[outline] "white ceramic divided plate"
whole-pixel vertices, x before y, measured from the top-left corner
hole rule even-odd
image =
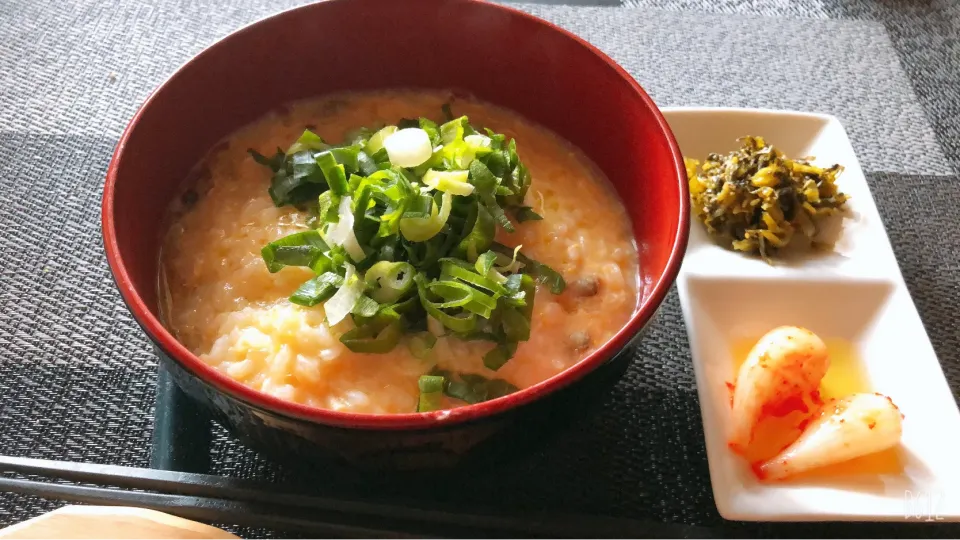
[[[726,519],[783,521],[842,520],[955,521],[960,519],[960,413],[903,279],[872,195],[845,131],[837,119],[827,115],[761,110],[713,108],[669,108],[662,110],[685,156],[703,161],[710,152],[725,153],[739,147],[738,138],[749,135],[760,136],[792,158],[814,156],[816,165],[842,164],[845,169],[836,183],[849,196],[850,218],[844,220],[835,249],[831,254],[794,256],[773,265],[713,243],[700,223],[694,219],[687,253],[677,283],[691,347],[701,407],[712,486],[719,513]],[[902,441],[898,452],[903,472],[861,474],[773,483],[759,483],[746,462],[726,446],[730,419],[730,394],[726,383],[735,380],[734,343],[759,336],[779,325],[805,326],[825,339],[850,342],[861,361],[872,390],[891,397],[904,415]]]

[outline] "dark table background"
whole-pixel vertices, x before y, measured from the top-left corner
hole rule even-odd
[[[246,449],[219,427],[197,432],[189,407],[157,372],[156,357],[117,295],[103,257],[99,225],[100,194],[106,167],[119,134],[147,93],[192,55],[237,27],[302,1],[70,0],[58,1],[0,0],[0,415],[0,441],[6,454],[143,466],[164,464],[234,476],[305,484],[322,493],[347,496],[409,497],[506,508],[588,512],[707,526],[721,536],[960,536],[960,528],[945,524],[745,524],[725,522],[717,515],[711,494],[692,368],[676,296],[672,293],[647,338],[632,354],[630,369],[599,411],[560,434],[555,443],[510,462],[496,475],[477,475],[467,488],[446,484],[418,488],[396,482],[363,480],[322,462],[299,468],[275,464]],[[960,392],[960,338],[954,309],[960,299],[960,240],[951,233],[960,224],[958,170],[960,156],[960,5],[944,1],[790,0],[550,1],[520,6],[582,35],[619,61],[663,105],[723,105],[799,109],[836,114],[848,130],[872,188],[906,280],[956,395]],[[62,503],[3,493],[0,497],[0,526],[31,518]],[[731,71],[764,79],[764,85],[742,84],[728,76]],[[240,531],[245,536],[290,536],[280,531]],[[189,445],[176,438],[176,427],[186,428]]]

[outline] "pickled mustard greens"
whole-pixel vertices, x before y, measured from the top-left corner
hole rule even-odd
[[[279,147],[271,157],[249,150],[255,160],[273,171],[269,193],[276,206],[294,205],[312,211],[311,228],[277,240],[263,247],[262,256],[270,273],[288,266],[309,267],[316,276],[302,284],[289,299],[300,306],[322,308],[331,327],[350,317],[352,328],[341,336],[341,342],[355,353],[389,353],[405,337],[413,355],[427,359],[438,334],[493,343],[483,362],[486,367],[496,371],[514,355],[518,343],[529,339],[537,282],[557,295],[564,291],[564,277],[549,267],[525,256],[519,249],[493,242],[498,227],[514,233],[515,223],[543,219],[522,202],[531,184],[531,175],[518,156],[515,141],[492,131],[475,129],[465,116],[453,118],[448,107],[443,108],[449,119],[440,125],[426,118],[408,119],[376,130],[360,129],[339,146],[330,144],[308,129],[285,151]],[[478,375],[433,374],[422,377],[419,411],[438,408],[440,392],[471,403],[514,391],[504,380],[487,381]]]
[[[839,164],[824,169],[802,159],[792,160],[759,137],[749,136],[741,139],[741,148],[726,155],[712,154],[702,163],[693,159],[685,159],[689,181],[691,201],[695,214],[712,236],[740,251],[758,253],[767,263],[799,233],[811,240],[816,236],[818,220],[843,210],[848,197],[837,189],[836,179],[843,169]]]

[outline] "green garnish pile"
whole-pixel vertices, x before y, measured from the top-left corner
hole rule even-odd
[[[561,274],[512,248],[493,241],[498,227],[514,233],[514,223],[542,219],[523,203],[532,178],[518,156],[514,140],[488,130],[479,131],[463,116],[454,119],[445,105],[446,122],[440,125],[426,118],[406,119],[376,131],[361,129],[339,145],[331,145],[308,129],[285,151],[279,148],[271,158],[250,149],[253,158],[273,171],[269,192],[276,206],[293,205],[312,211],[311,228],[266,244],[261,253],[270,273],[288,266],[309,267],[316,275],[298,288],[289,301],[307,307],[322,305],[329,325],[334,325],[351,316],[354,327],[342,335],[341,342],[355,353],[389,353],[404,339],[413,354],[426,359],[439,333],[467,340],[486,340],[495,345],[483,358],[485,367],[496,371],[514,355],[518,343],[529,339],[537,281],[558,295],[566,286]],[[438,409],[440,392],[468,402],[484,401],[516,390],[505,381],[467,374],[458,376],[434,370],[420,378],[420,411]],[[401,140],[420,142],[403,146]]]

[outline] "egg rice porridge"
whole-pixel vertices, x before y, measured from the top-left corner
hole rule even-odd
[[[457,407],[495,398],[544,381],[580,361],[621,329],[638,307],[638,254],[627,213],[599,169],[569,143],[512,112],[485,103],[440,92],[391,91],[330,96],[292,104],[240,130],[218,145],[199,165],[169,213],[161,257],[160,295],[164,322],[176,338],[204,362],[245,385],[288,401],[331,410],[378,414],[407,413]]]

